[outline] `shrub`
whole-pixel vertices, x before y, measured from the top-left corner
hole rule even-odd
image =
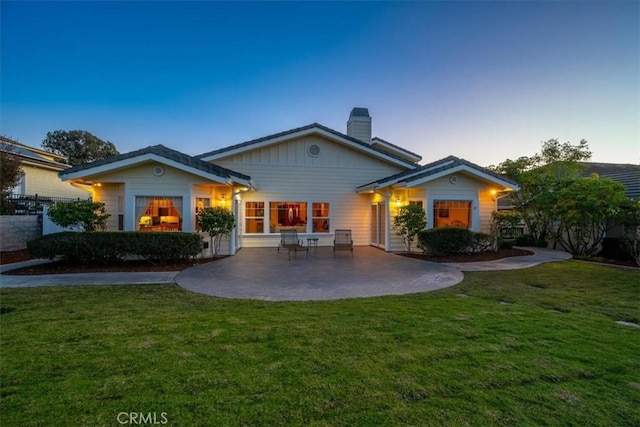
[[[462,253],[467,253],[472,250],[474,241],[473,232],[464,228],[450,228],[437,228],[428,230],[424,230],[418,233],[418,247],[422,249],[425,254],[436,256],[443,256]]]
[[[472,232],[472,239],[471,252],[481,252],[488,251],[494,249],[493,240],[492,236],[488,234],[484,233],[477,232]]]
[[[397,214],[394,218],[394,226],[396,229],[396,234],[401,237],[409,254],[412,252],[412,246],[415,237],[420,231],[425,229],[427,225],[426,214],[423,208],[417,205],[406,205],[399,208]]]
[[[513,239],[504,239],[500,238],[498,242],[498,248],[501,249],[512,249],[515,245],[515,240]]]
[[[634,260],[633,256],[630,252],[629,247],[625,238],[615,238],[605,237],[602,242],[602,249],[598,255],[599,256],[611,259],[622,260]]]
[[[77,263],[84,264],[108,264],[122,261],[128,256],[136,256],[154,263],[165,263],[172,260],[184,260],[199,254],[202,244],[201,237],[195,233],[155,233],[133,232],[89,232],[83,233],[67,232],[46,235],[28,242],[27,247],[33,257],[53,259],[57,257]]]
[[[106,229],[106,222],[110,215],[106,213],[105,204],[101,202],[76,201],[70,202],[58,202],[49,208],[47,214],[54,223],[64,228],[72,227],[79,228],[86,232],[95,231],[102,231]]]
[[[525,234],[518,236],[515,240],[515,246],[529,246],[540,247],[544,248],[548,246],[548,241],[541,239],[536,239],[533,235],[529,234]]]

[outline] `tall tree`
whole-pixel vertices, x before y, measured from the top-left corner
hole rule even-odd
[[[48,132],[45,138],[42,142],[42,147],[47,151],[68,157],[68,161],[64,162],[73,166],[120,154],[113,143],[108,141],[104,141],[89,132],[81,130],[73,130],[69,131],[61,130],[57,130],[52,132]]]
[[[550,208],[555,202],[554,192],[566,187],[570,181],[579,178],[581,170],[580,161],[591,159],[591,155],[587,141],[583,139],[576,146],[569,143],[561,143],[556,139],[551,139],[542,143],[541,152],[529,157],[521,157],[516,160],[508,159],[496,166],[489,167],[497,172],[505,175],[516,181],[520,185],[520,190],[511,196],[516,209],[520,212],[529,231],[536,240],[546,240],[550,232],[551,214]]]
[[[22,172],[21,162],[18,156],[16,155],[14,146],[0,141],[0,191],[3,197],[7,193],[8,193],[19,183]]]

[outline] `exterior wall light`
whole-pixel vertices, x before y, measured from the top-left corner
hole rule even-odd
[[[226,204],[226,193],[222,193],[220,203],[223,206],[227,205]]]
[[[401,207],[401,199],[398,197],[396,197],[395,200],[395,207],[397,208]]]

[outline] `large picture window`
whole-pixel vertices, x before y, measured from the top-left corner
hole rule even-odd
[[[472,202],[463,200],[459,201],[455,200],[442,200],[438,201],[434,201],[433,210],[434,228],[448,227],[471,228],[471,210]]]
[[[245,233],[264,233],[264,202],[246,202],[245,207]]]
[[[329,211],[330,203],[315,203],[315,201],[312,205],[312,233],[328,233],[330,229],[329,225]]]
[[[270,202],[270,218],[271,224],[270,229],[274,232],[279,232],[281,228],[295,229],[299,232],[303,233],[307,231],[307,202]]]
[[[135,200],[137,225],[139,231],[182,231],[182,197],[144,196],[136,196]]]

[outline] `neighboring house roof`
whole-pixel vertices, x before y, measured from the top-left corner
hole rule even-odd
[[[76,166],[59,173],[61,179],[74,179],[107,172],[125,166],[134,165],[150,161],[155,161],[190,172],[197,175],[223,183],[233,182],[250,186],[251,177],[247,175],[230,170],[168,148],[163,145],[155,145],[134,151]]]
[[[471,162],[454,156],[449,156],[420,167],[414,170],[407,171],[390,176],[364,185],[357,188],[357,192],[364,192],[371,191],[378,188],[383,188],[392,186],[397,187],[411,187],[449,175],[458,172],[465,172],[487,181],[493,182],[504,187],[519,190],[519,185],[510,179]]]
[[[308,125],[256,139],[215,150],[196,156],[198,158],[207,161],[214,161],[220,158],[245,152],[257,148],[279,143],[283,141],[314,134],[322,135],[357,150],[365,152],[379,158],[404,167],[414,169],[417,167],[413,162],[393,153],[386,151],[317,123],[313,123]]]
[[[32,147],[26,145],[2,136],[0,136],[0,148],[4,151],[10,152],[18,156],[21,160],[23,164],[38,166],[53,170],[63,170],[70,167],[69,165],[61,163],[55,160],[65,160],[66,157]],[[11,148],[6,150],[3,145]]]
[[[583,176],[589,176],[595,173],[604,178],[605,177],[610,178],[623,184],[626,189],[625,193],[629,198],[636,199],[640,198],[640,165],[628,164],[605,163],[587,162],[580,162],[585,168],[583,172]]]

